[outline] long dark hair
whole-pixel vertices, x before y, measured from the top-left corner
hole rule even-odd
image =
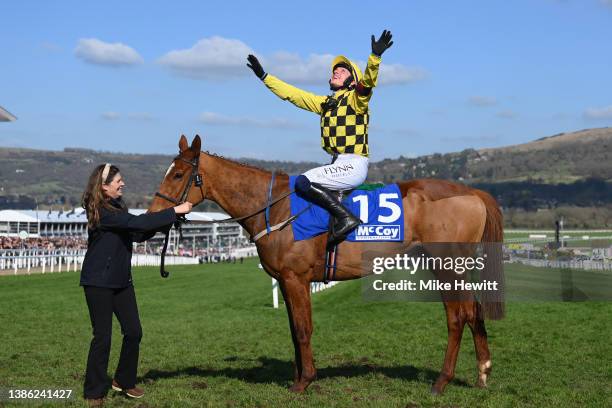
[[[81,205],[86,211],[88,222],[88,227],[92,229],[98,227],[100,220],[100,209],[103,207],[112,210],[117,210],[117,208],[110,204],[110,200],[104,193],[102,186],[104,184],[109,184],[120,171],[118,167],[113,165],[109,165],[108,175],[102,181],[104,169],[108,165],[104,164],[100,164],[94,169],[90,176],[85,190],[82,196]]]

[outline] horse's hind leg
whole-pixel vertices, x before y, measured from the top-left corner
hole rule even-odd
[[[295,351],[295,364],[294,383],[290,388],[291,391],[298,392],[303,392],[316,378],[316,369],[314,365],[311,343],[311,338],[313,330],[311,311],[310,288],[309,282],[303,282],[292,274],[282,278],[280,282],[288,313],[290,325]]]
[[[478,368],[478,375],[477,386],[483,388],[487,386],[486,382],[489,374],[490,374],[492,367],[487,338],[487,334],[480,304],[476,302],[471,302],[466,304],[467,314],[467,322],[472,332],[477,360]]]
[[[463,331],[465,323],[465,316],[461,307],[461,302],[444,301],[444,306],[446,311],[447,321],[448,337],[447,348],[445,356],[443,368],[438,378],[432,387],[431,393],[437,395],[441,394],[448,383],[454,378],[455,368],[460,346]]]

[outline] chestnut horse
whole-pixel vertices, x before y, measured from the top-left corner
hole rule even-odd
[[[373,272],[363,267],[362,255],[374,245],[385,245],[400,251],[416,243],[452,242],[459,243],[502,242],[502,218],[500,210],[493,198],[485,192],[448,181],[431,179],[420,179],[398,183],[402,195],[404,210],[404,243],[377,243],[344,242],[339,245],[335,280],[346,280],[360,278]],[[239,221],[251,237],[266,229],[264,212],[259,210],[266,207],[272,173],[258,168],[202,152],[200,136],[196,136],[189,147],[186,137],[182,135],[179,142],[180,152],[169,168],[148,211],[160,211],[184,199],[196,204],[206,199],[214,201],[232,217],[249,216]],[[311,310],[310,283],[324,280],[326,233],[308,240],[294,241],[290,226],[264,235],[255,242],[261,263],[267,274],[278,280],[286,305],[295,352],[294,384],[289,389],[296,392],[303,392],[316,377],[311,340],[313,329]],[[473,336],[478,370],[477,386],[484,387],[491,369],[491,361],[484,318],[501,319],[504,314],[503,300],[478,302],[473,294],[469,293],[466,297],[459,299],[442,296],[448,329],[448,341],[442,371],[432,387],[432,393],[439,395],[453,378],[463,330],[467,322]],[[290,203],[288,197],[271,206],[269,215],[272,226],[290,217]],[[279,197],[289,193],[289,178],[285,173],[277,176],[272,191],[272,197]],[[494,270],[498,278],[504,278],[499,253]]]

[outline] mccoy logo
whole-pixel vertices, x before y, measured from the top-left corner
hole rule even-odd
[[[402,241],[401,234],[400,225],[360,225],[355,232],[355,241],[375,241],[379,240],[384,241]]]

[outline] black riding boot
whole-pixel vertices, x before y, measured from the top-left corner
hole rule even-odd
[[[309,183],[308,188],[299,190],[299,195],[311,202],[325,208],[329,213],[335,217],[335,222],[328,238],[327,248],[330,249],[344,240],[348,234],[360,224],[361,220],[354,215],[332,196],[329,190],[316,183]]]

